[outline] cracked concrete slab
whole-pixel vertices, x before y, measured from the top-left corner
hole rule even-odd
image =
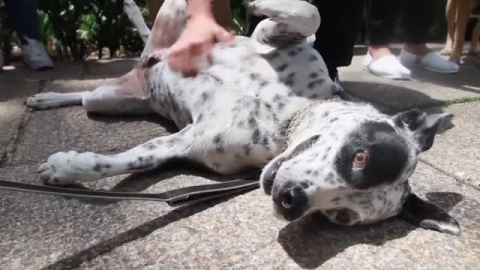
[[[132,117],[128,116],[104,116],[87,114],[80,106],[41,111],[32,111],[29,122],[25,128],[15,152],[8,165],[38,162],[45,159],[50,155],[56,152],[69,150],[90,151],[105,153],[114,153],[122,151],[154,138],[168,133],[164,127],[171,127],[166,121],[157,116]],[[55,81],[48,85],[43,92],[53,91],[58,92],[91,91],[106,80],[70,80],[68,81]]]
[[[433,148],[429,151],[423,153],[421,157],[425,161],[455,177],[476,186],[480,188],[480,118],[480,102],[472,102],[470,103],[458,104],[449,106],[443,109],[447,112],[453,113],[455,116],[452,121],[453,127],[447,131],[437,136]]]
[[[0,263],[3,269],[39,269],[66,259],[69,265],[81,264],[85,260],[92,259],[117,247],[140,238],[173,222],[192,215],[209,207],[218,202],[212,202],[192,207],[172,208],[163,203],[156,202],[126,201],[117,202],[86,199],[69,199],[62,196],[43,195],[2,191],[0,189]],[[119,191],[141,191],[153,193],[189,186],[214,183],[209,179],[217,179],[207,173],[188,169],[184,163],[147,174],[113,177],[90,184],[86,187]],[[37,165],[0,168],[0,179],[28,183],[38,183],[36,176]],[[72,269],[68,266],[58,269]]]
[[[343,87],[350,93],[361,98],[387,106],[391,106],[400,110],[402,109],[437,104],[448,101],[469,98],[480,98],[480,85],[477,76],[479,70],[478,67],[471,65],[463,65],[459,74],[437,74],[430,72],[416,69],[413,73],[413,79],[409,81],[398,81],[380,78],[369,73],[362,69],[363,55],[359,55],[354,57],[351,65],[340,69],[340,77]]]
[[[376,225],[345,228],[322,222],[318,215],[312,215],[290,224],[274,219],[271,212],[271,199],[259,190],[238,197],[166,226],[141,239],[127,243],[82,265],[81,269],[95,268],[100,269],[223,269],[227,268],[244,269],[291,269],[320,267],[324,269],[475,269],[478,265],[478,255],[480,251],[479,225],[480,221],[480,193],[425,165],[420,165],[411,180],[414,191],[450,212],[460,223],[463,231],[460,236],[453,236],[414,227],[398,219],[393,219]]]

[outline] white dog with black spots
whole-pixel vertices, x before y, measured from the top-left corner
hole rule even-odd
[[[146,55],[131,72],[90,92],[72,93],[40,93],[28,99],[27,105],[38,110],[69,105],[82,105],[89,112],[113,114],[137,114],[156,113],[174,122],[181,131],[154,139],[125,152],[114,155],[103,155],[94,153],[62,152],[52,155],[40,168],[40,179],[50,184],[60,185],[76,181],[90,181],[121,174],[140,172],[153,169],[173,158],[186,158],[200,163],[221,174],[232,174],[250,168],[263,168],[260,181],[262,189],[272,197],[276,215],[292,221],[314,211],[320,211],[333,222],[345,225],[364,224],[399,216],[416,225],[452,234],[460,234],[459,224],[443,210],[420,199],[411,193],[408,180],[415,168],[420,153],[430,148],[440,124],[449,114],[427,115],[415,109],[392,116],[383,114],[370,105],[329,99],[342,92],[341,87],[331,81],[321,56],[306,42],[306,38],[314,34],[320,25],[319,11],[307,2],[296,0],[258,0],[247,3],[252,12],[269,17],[258,25],[251,38],[237,36],[232,43],[215,45],[211,65],[205,65],[195,77],[185,77],[171,70],[167,64],[168,50],[186,24],[186,0],[166,0],[158,15],[152,33],[161,33],[162,39],[150,38],[146,46]]]

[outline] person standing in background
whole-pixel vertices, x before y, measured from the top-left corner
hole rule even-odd
[[[428,33],[434,18],[434,13],[432,10],[435,0],[411,0],[399,1],[377,0],[367,0],[366,7],[366,19],[367,39],[369,44],[368,51],[363,63],[363,68],[376,76],[393,79],[406,79],[410,78],[411,73],[410,69],[418,67],[431,71],[441,73],[456,73],[459,69],[459,65],[443,58],[437,53],[432,51],[427,47],[426,43],[429,37]],[[406,41],[398,58],[393,55],[389,46],[395,34],[399,15],[401,25],[406,37]]]
[[[54,64],[41,40],[38,12],[38,0],[5,0],[5,5],[8,17],[17,33],[18,37],[22,44],[22,51],[24,63],[30,68],[34,70],[39,70],[50,69],[54,67]],[[0,52],[2,56],[1,62],[2,62],[0,67],[3,67],[3,52]]]

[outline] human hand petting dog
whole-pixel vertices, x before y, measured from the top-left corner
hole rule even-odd
[[[170,49],[169,63],[170,67],[186,76],[194,76],[198,71],[200,57],[206,57],[210,63],[210,54],[213,47],[217,42],[230,42],[233,38],[233,34],[229,32],[215,22],[211,8],[211,0],[189,0],[187,10],[189,18],[186,27],[178,40],[174,43]]]

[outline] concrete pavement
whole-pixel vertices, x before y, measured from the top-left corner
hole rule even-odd
[[[421,71],[416,72],[413,80],[398,82],[376,78],[361,70],[361,56],[355,56],[353,66],[341,70],[341,79],[346,89],[353,94],[391,112],[417,107],[433,112],[447,111],[454,113],[453,128],[440,134],[431,150],[422,155],[422,160],[411,180],[413,188],[418,194],[445,209],[458,220],[462,228],[461,236],[453,236],[417,228],[395,218],[375,225],[344,228],[329,224],[316,214],[289,224],[274,219],[271,213],[271,199],[258,190],[234,197],[176,209],[154,202],[121,201],[116,203],[0,191],[0,265],[5,269],[226,269],[299,269],[478,269],[480,262],[480,163],[480,69],[474,65],[464,65],[458,75],[439,75]],[[81,108],[73,107],[56,110],[33,112],[22,106],[25,98],[37,92],[90,90],[103,81],[128,71],[132,64],[129,60],[93,61],[82,64],[57,64],[55,71],[32,73],[20,66],[17,70],[0,73],[0,179],[37,183],[35,168],[53,152],[72,149],[114,153],[174,130],[170,124],[156,118],[123,118],[87,115]],[[118,176],[87,185],[99,189],[159,192],[184,186],[209,183],[218,178],[184,163],[179,163],[149,174]]]

